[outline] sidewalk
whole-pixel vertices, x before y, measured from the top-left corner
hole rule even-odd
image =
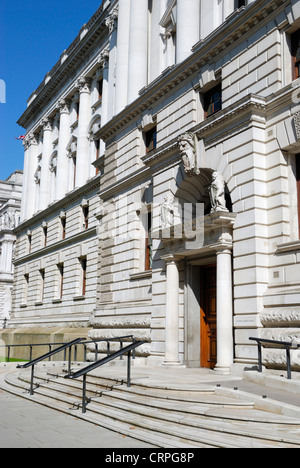
[[[132,448],[150,448],[153,446],[147,444],[118,434],[71,416],[63,414],[59,412],[5,392],[0,389],[0,448],[117,448],[121,449]]]

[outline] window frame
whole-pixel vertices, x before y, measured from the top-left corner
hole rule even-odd
[[[213,87],[204,93],[203,94],[203,103],[204,115],[204,119],[206,119],[210,117],[218,112],[222,110],[222,85],[220,82],[219,84]],[[218,100],[212,100],[213,96],[218,94],[219,98]],[[212,104],[214,109],[210,112],[208,112],[209,108]],[[218,108],[215,108],[215,106],[218,101],[220,103]]]

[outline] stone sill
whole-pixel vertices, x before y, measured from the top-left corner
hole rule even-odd
[[[137,273],[130,274],[130,280],[134,280],[139,279],[148,278],[152,277],[152,270],[147,270],[149,271],[145,271]]]
[[[62,299],[60,298],[56,298],[58,299],[53,299],[52,302],[54,304],[62,303]]]
[[[21,303],[19,307],[22,308],[26,308],[29,306],[27,304],[23,303],[22,305]]]
[[[287,242],[289,243],[278,244],[277,247],[276,254],[285,253],[285,252],[300,251],[300,240],[295,240],[297,241]]]
[[[43,301],[37,301],[37,303],[36,301],[34,305],[37,306],[42,306],[43,305]]]
[[[73,297],[73,301],[81,301],[86,299],[86,296],[80,295],[82,296],[75,296]]]

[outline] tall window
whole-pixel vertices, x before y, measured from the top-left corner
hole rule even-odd
[[[66,217],[62,217],[61,220],[61,231],[62,239],[64,240],[66,237]]]
[[[86,231],[88,229],[89,225],[89,206],[85,206],[81,209],[83,209],[83,227]]]
[[[77,187],[76,186],[76,176],[77,164],[76,155],[72,157],[73,165],[73,188]]]
[[[62,299],[63,295],[64,275],[64,266],[63,264],[59,264],[58,267],[59,276],[58,293],[58,298],[61,299]]]
[[[235,9],[237,9],[241,8],[241,7],[246,5],[246,0],[235,0]]]
[[[221,84],[213,88],[206,93],[204,95],[204,106],[205,118],[207,118],[212,115],[221,110],[222,108],[222,89]]]
[[[103,91],[103,79],[102,79],[97,82],[97,83],[98,99],[100,100],[102,99]]]
[[[80,259],[81,267],[81,276],[82,274],[81,283],[81,290],[82,296],[85,296],[86,294],[86,290],[87,272],[87,260],[86,258],[82,258]]]
[[[152,269],[152,238],[151,234],[152,228],[152,211],[148,212],[147,223],[146,233],[145,246],[145,271],[148,271]]]
[[[23,299],[24,304],[27,304],[28,299],[29,285],[29,274],[25,274],[24,277],[24,301]]]
[[[146,152],[147,154],[155,149],[156,149],[157,143],[157,128],[156,126],[149,130],[150,131],[145,132],[145,138]]]
[[[299,235],[299,239],[300,237],[300,154],[296,155],[296,175],[297,193],[297,201],[298,217]]]
[[[299,30],[292,34],[291,39],[291,46],[292,64],[293,80],[298,79],[300,76],[300,30]]]
[[[32,234],[28,234],[27,236],[28,242],[28,254],[30,254],[32,249]]]
[[[40,301],[43,302],[44,298],[45,281],[45,271],[46,270],[42,269],[40,271]]]
[[[43,233],[44,239],[43,244],[44,242],[44,247],[48,246],[47,245],[48,235],[48,228],[49,227],[45,226],[43,228]]]

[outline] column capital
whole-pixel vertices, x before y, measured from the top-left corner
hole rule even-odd
[[[65,114],[63,113],[69,114],[70,112],[71,100],[67,99],[60,99],[58,102],[58,107],[60,114]]]
[[[109,57],[109,50],[110,49],[106,48],[100,54],[98,58],[98,62],[101,67],[104,68],[108,67]]]
[[[117,22],[118,16],[118,7],[117,5],[108,16],[105,21],[106,26],[109,28],[109,33],[111,34],[113,31]]]
[[[87,77],[80,77],[77,82],[76,87],[78,89],[80,93],[90,93],[92,79]]]
[[[38,145],[38,142],[36,134],[30,133],[25,138],[23,142],[23,145],[26,151],[31,145]]]
[[[52,131],[53,127],[52,128],[53,120],[48,117],[42,119],[41,124],[44,132],[45,131]]]
[[[168,264],[176,264],[180,262],[184,257],[179,255],[173,254],[167,254],[162,256],[161,255],[161,259],[165,261],[167,265]]]

